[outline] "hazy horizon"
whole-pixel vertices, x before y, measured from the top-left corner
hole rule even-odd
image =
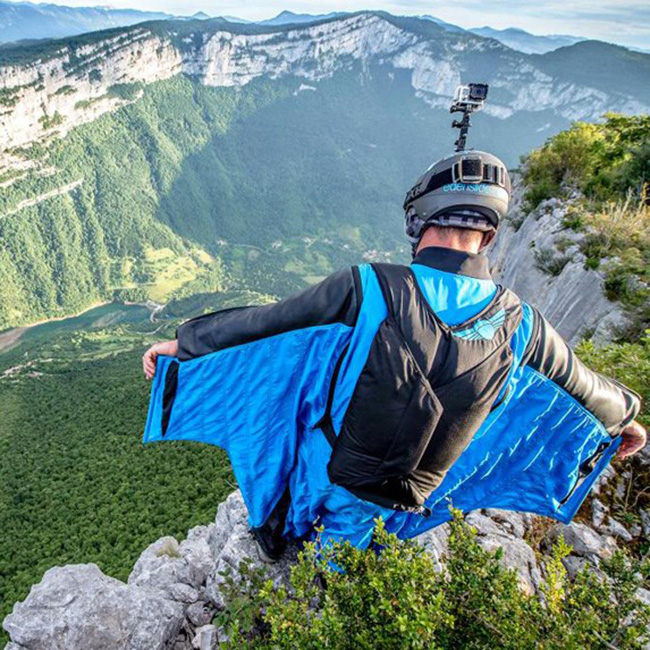
[[[650,5],[647,1],[611,0],[595,4],[586,0],[546,0],[540,12],[540,3],[534,0],[504,0],[496,5],[491,4],[489,14],[485,10],[486,4],[479,0],[457,0],[453,3],[431,2],[420,0],[375,0],[369,5],[360,0],[272,0],[268,2],[238,0],[224,0],[217,2],[209,0],[113,0],[109,3],[94,3],[88,0],[67,0],[60,2],[33,2],[33,4],[56,4],[75,7],[110,6],[116,8],[161,11],[177,15],[191,15],[200,11],[212,16],[228,15],[251,20],[269,19],[284,10],[299,13],[324,14],[335,11],[384,10],[397,15],[420,15],[427,14],[467,29],[488,26],[496,29],[517,28],[539,35],[569,35],[618,43],[629,47],[650,49]]]

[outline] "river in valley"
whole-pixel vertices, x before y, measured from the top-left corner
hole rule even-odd
[[[150,318],[154,304],[148,305],[137,303],[110,302],[92,308],[80,314],[66,318],[54,319],[30,326],[14,328],[0,332],[0,353],[16,346],[21,343],[65,332],[80,330],[98,329],[112,326],[122,323],[147,323]]]

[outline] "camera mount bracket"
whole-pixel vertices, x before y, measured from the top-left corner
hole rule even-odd
[[[460,152],[465,150],[468,132],[471,125],[470,116],[472,113],[482,109],[487,97],[488,89],[488,85],[484,84],[470,83],[469,85],[457,87],[454,99],[450,108],[450,113],[462,112],[463,116],[461,120],[453,120],[451,127],[459,129],[459,136],[455,143],[455,151]]]

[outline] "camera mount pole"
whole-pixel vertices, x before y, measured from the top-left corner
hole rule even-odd
[[[461,121],[453,120],[452,124],[452,128],[457,128],[460,130],[458,139],[455,142],[455,151],[460,152],[465,150],[466,142],[468,131],[471,125],[470,119],[470,115],[472,111],[472,106],[466,106],[462,108],[452,107],[449,112],[454,112],[463,111],[463,117]]]

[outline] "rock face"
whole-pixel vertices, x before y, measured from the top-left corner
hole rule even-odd
[[[148,84],[183,72],[210,86],[242,86],[259,77],[275,78],[292,75],[314,82],[359,64],[366,70],[373,65],[391,66],[395,71],[407,74],[415,93],[432,106],[446,108],[462,76],[474,68],[477,55],[489,57],[489,82],[497,90],[485,112],[504,120],[518,111],[549,111],[565,120],[584,119],[597,120],[607,109],[627,113],[644,113],[650,109],[631,94],[610,93],[553,76],[543,71],[533,57],[509,49],[497,41],[468,33],[449,33],[424,21],[426,28],[384,14],[366,13],[343,16],[321,23],[261,30],[240,26],[231,32],[223,22],[193,23],[191,27],[171,21],[152,28],[135,26],[85,39],[76,44],[54,43],[35,55],[0,66],[0,154],[87,122],[134,99],[137,89],[125,94],[125,85]],[[0,162],[16,165],[20,162],[5,153]]]
[[[182,543],[171,537],[164,537],[151,544],[138,559],[126,584],[103,574],[96,565],[71,565],[49,569],[23,602],[17,604],[3,623],[12,640],[5,650],[214,650],[219,644],[219,631],[212,622],[215,614],[225,604],[221,588],[225,572],[238,580],[240,563],[246,559],[252,567],[262,566],[248,531],[247,512],[241,495],[237,490],[220,506],[213,524],[192,528]],[[503,547],[502,563],[516,571],[522,588],[532,595],[539,587],[542,577],[535,548],[527,541],[536,524],[533,516],[500,510],[487,509],[470,513],[466,520],[477,529],[477,540],[487,551]],[[561,534],[574,550],[564,563],[571,575],[586,565],[597,567],[601,558],[609,557],[616,547],[616,539],[577,522],[568,526],[558,524],[550,527],[542,541],[542,549],[548,548]],[[443,568],[448,545],[449,525],[445,524],[420,536],[418,540],[437,560],[439,568]],[[267,566],[268,576],[277,584],[287,579],[290,565],[295,561],[295,548],[277,564]]]
[[[3,110],[0,120],[0,152],[13,147],[25,145],[53,133],[63,134],[72,127],[90,121],[127,103],[120,91],[126,84],[151,83],[178,74],[181,69],[181,57],[169,40],[155,35],[144,29],[135,27],[95,43],[81,46],[73,53],[63,47],[59,53],[44,60],[39,59],[28,65],[8,65],[0,67],[0,89],[5,95]]]
[[[528,215],[524,215],[522,208],[523,185],[516,182],[513,205],[508,220],[501,230],[489,255],[493,273],[497,279],[539,310],[571,345],[575,345],[588,333],[598,345],[611,340],[618,330],[625,327],[627,320],[619,304],[607,299],[604,289],[604,275],[602,271],[585,268],[586,257],[580,250],[579,243],[585,234],[574,232],[563,222],[572,205],[572,201],[562,202],[557,199],[544,201]]]
[[[75,648],[163,650],[178,633],[184,621],[182,605],[148,588],[131,586],[104,575],[95,564],[56,567],[46,572],[41,582],[33,587],[26,601],[17,604],[3,625],[15,643],[29,650],[69,650]]]

